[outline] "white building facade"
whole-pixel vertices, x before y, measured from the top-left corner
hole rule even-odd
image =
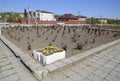
[[[108,19],[106,18],[98,18],[98,21],[103,24],[107,24]]]
[[[42,11],[38,10],[34,12],[30,12],[30,19],[33,20],[46,21],[56,21],[56,20],[53,13],[52,12]]]
[[[83,21],[82,22],[86,21],[87,17],[86,19],[86,16],[77,16],[79,21]]]

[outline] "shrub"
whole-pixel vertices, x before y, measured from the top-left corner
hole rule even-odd
[[[81,50],[83,49],[83,45],[79,43],[77,43],[77,45],[76,49]]]
[[[29,44],[27,48],[27,50],[31,50],[31,45]]]
[[[61,48],[66,51],[67,51],[67,45],[66,44]]]
[[[92,43],[95,43],[95,39],[92,39]]]

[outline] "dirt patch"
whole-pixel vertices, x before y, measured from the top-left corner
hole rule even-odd
[[[16,45],[25,52],[31,55],[32,54],[32,50],[42,48],[49,45],[56,46],[64,49],[65,51],[66,49],[66,57],[70,57],[71,56],[82,52],[93,48],[106,43],[120,38],[120,31],[107,30],[103,29],[93,29],[86,27],[71,27],[67,26],[63,27],[55,26],[32,26],[28,27],[22,26],[18,26],[14,27],[2,28],[2,35],[4,36],[9,40]]]

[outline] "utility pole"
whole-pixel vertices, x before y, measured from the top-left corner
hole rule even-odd
[[[90,28],[92,27],[91,23],[92,24],[91,18],[93,17],[90,17]]]
[[[1,25],[0,27],[0,36],[1,34]]]
[[[116,25],[118,25],[118,19],[116,17],[116,21],[115,19],[116,22]]]
[[[5,16],[5,9],[6,3],[4,1],[3,6],[4,4],[3,9],[3,14],[2,14],[4,17],[2,21],[3,25],[4,28],[5,26],[5,19],[6,21]],[[1,31],[2,25],[0,25],[0,34],[1,36]]]
[[[27,16],[28,16],[27,20],[28,18],[28,24],[30,24],[30,12],[29,1],[31,0],[27,1],[29,0],[26,0],[28,5],[27,12],[28,10]]]
[[[30,13],[29,8],[29,4],[28,6],[28,24],[30,24],[30,14],[29,11]]]
[[[102,15],[100,16],[101,20],[101,30],[102,28],[103,23],[102,19]]]
[[[80,12],[78,10],[78,26],[80,23]]]
[[[3,22],[4,22],[3,26],[5,27],[5,24],[7,20],[6,17],[6,0],[4,2],[4,12],[3,10],[4,14],[3,12],[4,16]]]
[[[37,25],[37,20],[36,22],[35,12],[33,12],[32,16],[35,22],[36,27]]]

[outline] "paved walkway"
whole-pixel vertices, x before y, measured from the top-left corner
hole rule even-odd
[[[36,80],[33,76],[23,65],[22,63],[21,65],[21,63],[13,54],[0,40],[0,81],[36,81]]]
[[[108,49],[99,53],[94,56],[92,56],[79,63],[72,66],[70,66],[59,71],[52,73],[45,79],[42,81],[120,81],[120,44],[118,44],[118,45]]]

